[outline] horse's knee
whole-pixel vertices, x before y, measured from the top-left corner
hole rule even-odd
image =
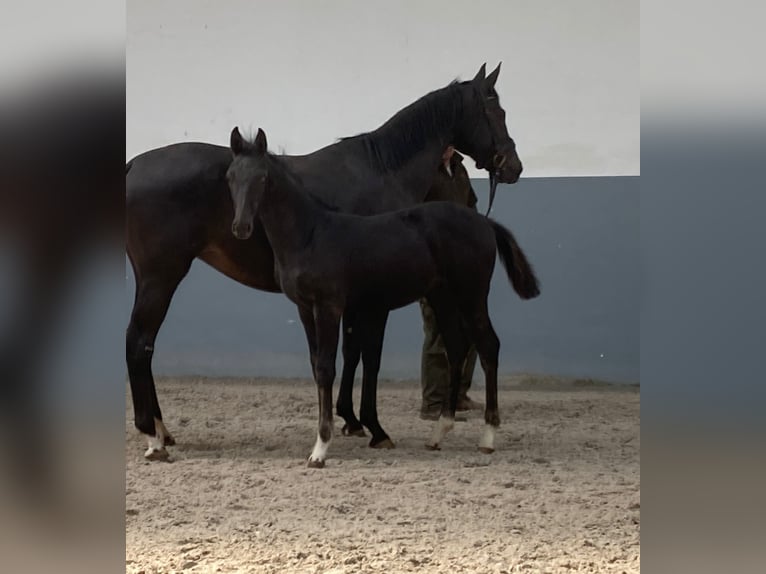
[[[126,358],[129,365],[137,363],[150,362],[153,356],[154,350],[154,342],[143,336],[136,330],[129,328],[126,334]]]

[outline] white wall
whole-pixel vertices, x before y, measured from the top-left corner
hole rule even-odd
[[[516,141],[527,176],[632,175],[639,174],[639,1],[604,0],[543,2],[511,0],[419,1],[409,0],[365,1],[135,0],[128,3],[127,54],[127,156],[176,141],[193,140],[226,144],[232,126],[266,129],[273,149],[296,154],[310,152],[340,137],[374,129],[400,108],[457,77],[470,79],[484,60],[491,69],[500,60],[504,66],[497,87],[506,112],[509,132]]]

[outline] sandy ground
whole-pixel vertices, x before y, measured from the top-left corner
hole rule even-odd
[[[308,380],[256,380],[176,379],[159,381],[158,390],[167,425],[179,443],[170,449],[173,463],[143,461],[144,441],[132,427],[132,405],[129,398],[126,425],[126,572],[193,572],[343,573],[404,572],[638,572],[640,564],[640,437],[638,388],[516,376],[502,381],[500,399],[502,423],[493,455],[480,454],[476,448],[484,424],[481,413],[472,413],[445,439],[441,452],[427,451],[423,446],[434,424],[418,419],[419,383],[380,382],[379,409],[381,422],[398,446],[394,451],[368,449],[366,439],[335,436],[326,468],[314,471],[304,465],[316,435],[316,390]]]

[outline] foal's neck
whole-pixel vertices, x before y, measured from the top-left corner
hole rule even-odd
[[[259,207],[259,216],[275,255],[280,264],[284,264],[310,247],[310,242],[318,221],[324,218],[325,213],[308,195],[302,188],[302,184],[281,166],[269,169],[269,183]]]

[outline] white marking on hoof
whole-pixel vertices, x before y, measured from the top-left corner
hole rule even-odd
[[[155,419],[155,431],[157,436],[162,435],[164,445],[175,445],[175,440],[167,429],[162,421],[156,418]]]
[[[324,442],[318,434],[314,448],[308,460],[308,466],[316,468],[321,468],[324,464],[329,446],[331,441]]]
[[[441,415],[436,424],[433,431],[431,441],[426,446],[434,450],[439,450],[439,445],[448,432],[454,428],[454,418],[448,417]]]
[[[486,424],[483,435],[479,443],[479,448],[482,452],[489,453],[494,452],[494,441],[496,432],[496,428],[490,424]]]
[[[166,439],[170,436],[166,428],[161,420],[155,418],[155,435],[153,436],[147,435],[148,449],[144,452],[144,457],[149,460],[167,460],[170,456],[165,448]]]

